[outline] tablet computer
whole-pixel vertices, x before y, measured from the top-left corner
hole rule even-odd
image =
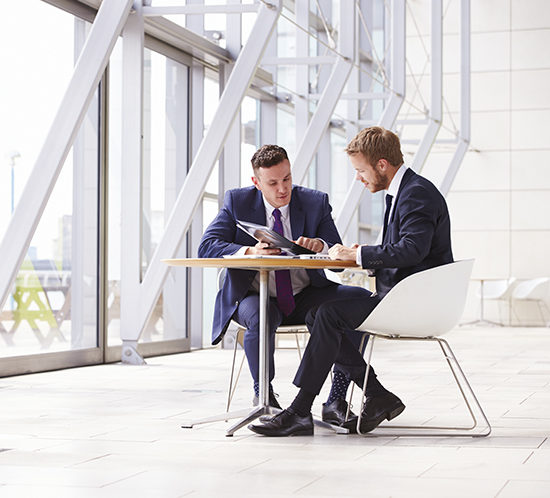
[[[265,226],[259,225],[249,222],[237,220],[237,227],[244,231],[260,242],[268,243],[270,247],[278,248],[290,254],[296,255],[307,254],[316,254],[316,253],[304,247],[299,245],[279,234],[273,230]]]

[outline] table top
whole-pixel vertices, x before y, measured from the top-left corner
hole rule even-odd
[[[218,267],[259,270],[269,270],[298,268],[313,269],[331,269],[354,268],[360,268],[355,262],[320,259],[281,258],[272,258],[266,257],[252,258],[245,257],[241,258],[190,258],[164,259],[161,261],[170,266],[199,267]]]

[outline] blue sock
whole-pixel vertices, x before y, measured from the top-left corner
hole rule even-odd
[[[344,399],[346,398],[347,390],[351,381],[346,374],[338,370],[333,370],[333,377],[331,389],[329,396],[326,403],[329,404],[339,398]]]

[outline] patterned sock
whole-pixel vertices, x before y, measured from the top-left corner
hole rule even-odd
[[[333,377],[331,389],[326,404],[329,404],[339,398],[344,399],[346,398],[347,390],[351,381],[345,373],[339,370],[333,370]]]
[[[259,397],[259,382],[254,382],[254,392],[256,397]],[[271,383],[269,385],[269,392],[272,393],[273,393],[273,387]]]

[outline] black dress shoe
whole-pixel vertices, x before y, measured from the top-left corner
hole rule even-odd
[[[308,435],[313,435],[314,431],[313,426],[313,421],[311,413],[304,417],[299,415],[289,408],[277,414],[268,421],[261,425],[249,425],[248,428],[252,431],[258,434],[273,437]]]
[[[282,408],[278,402],[276,398],[278,396],[271,390],[270,389],[269,396],[269,405],[274,408],[281,410],[282,410]],[[259,396],[254,395],[252,402],[253,406],[258,406],[259,402]]]
[[[322,420],[327,423],[338,426],[344,427],[350,430],[350,433],[355,433],[357,424],[357,416],[350,410],[348,421],[346,418],[348,404],[343,398],[339,398],[330,403],[323,403],[322,412]]]
[[[360,426],[361,432],[369,432],[376,428],[383,420],[391,420],[401,414],[405,408],[405,406],[399,398],[392,393],[389,392],[380,396],[367,396],[365,400],[365,404],[363,408]]]

